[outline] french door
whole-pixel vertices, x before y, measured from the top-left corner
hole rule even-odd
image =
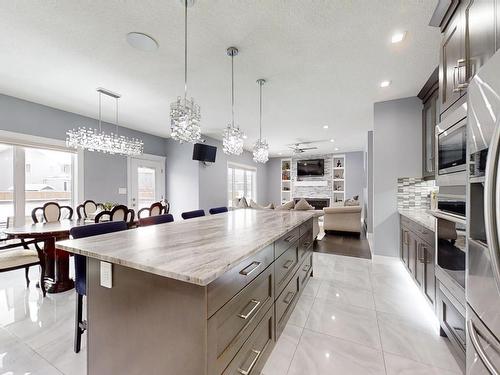
[[[146,156],[139,158],[133,157],[129,158],[128,179],[129,180],[128,195],[129,207],[135,210],[136,212],[142,208],[148,207],[153,203],[164,199],[165,195],[165,157]]]

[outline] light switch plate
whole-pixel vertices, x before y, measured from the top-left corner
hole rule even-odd
[[[127,188],[119,188],[119,192],[118,190],[119,195],[127,195]]]
[[[108,288],[112,288],[112,264],[110,263],[101,261],[100,264],[100,286]]]

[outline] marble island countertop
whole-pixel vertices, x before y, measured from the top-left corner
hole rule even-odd
[[[309,211],[283,211],[244,209],[239,209],[222,214],[164,224],[138,228],[116,233],[78,239],[57,242],[56,247],[63,250],[150,273],[204,286],[215,280],[240,262],[259,251],[302,223],[314,216]]]
[[[431,213],[429,209],[419,208],[414,208],[410,209],[398,209],[398,212],[402,215],[422,225],[430,230],[435,231],[436,225],[436,219]]]

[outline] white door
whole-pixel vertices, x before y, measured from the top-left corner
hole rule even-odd
[[[129,172],[128,176],[129,184],[129,192],[128,197],[129,203],[129,207],[135,210],[136,212],[142,208],[148,207],[153,203],[164,199],[165,195],[165,175],[164,173],[165,159],[161,157],[147,157],[143,158],[129,158]]]

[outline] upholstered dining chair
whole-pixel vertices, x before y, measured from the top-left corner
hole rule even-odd
[[[143,208],[138,211],[137,215],[139,219],[144,218],[142,217],[155,216],[160,215],[164,213],[165,208],[161,202],[155,202],[149,207]]]
[[[209,213],[212,215],[228,212],[228,208],[226,207],[217,207],[209,209]]]
[[[86,329],[86,323],[83,319],[83,298],[86,294],[86,257],[81,255],[75,254],[75,289],[77,294],[76,303],[75,325],[74,348],[75,353],[79,352],[81,348],[81,336]],[[93,236],[126,230],[128,225],[123,221],[115,221],[113,222],[93,224],[76,227],[73,227],[70,231],[70,235],[75,239]]]
[[[205,213],[203,209],[198,209],[200,210],[197,210],[185,212],[182,213],[181,216],[184,220],[189,219],[206,216],[205,215]]]
[[[145,226],[161,224],[166,223],[173,222],[174,220],[173,216],[170,214],[162,214],[164,215],[159,215],[146,217],[142,218],[139,219],[139,225],[141,226]]]
[[[38,223],[45,222],[47,223],[60,221],[62,219],[72,219],[73,213],[72,207],[68,206],[61,206],[56,202],[47,202],[41,207],[37,207],[32,210],[31,216],[34,223]]]
[[[88,218],[95,213],[98,209],[103,207],[102,203],[96,203],[95,201],[91,200],[86,200],[81,204],[77,206],[76,211],[78,219],[86,219]]]
[[[129,209],[126,205],[118,205],[109,211],[105,210],[98,213],[95,217],[95,222],[97,223],[105,221],[123,221],[127,223],[131,223],[134,221],[135,213],[133,209]]]

